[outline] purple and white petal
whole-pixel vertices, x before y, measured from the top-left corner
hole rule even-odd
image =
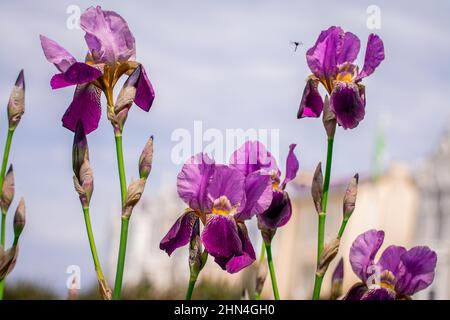
[[[324,103],[322,97],[319,92],[318,89],[319,80],[314,78],[310,77],[307,81],[306,85],[304,89],[297,116],[298,119],[308,117],[312,117],[316,118],[320,116],[323,110]]]
[[[271,204],[267,210],[261,214],[257,214],[258,222],[258,227],[266,229],[276,229],[285,225],[289,221],[292,214],[292,206],[287,192],[283,191],[273,190],[273,199]]]
[[[289,146],[289,150],[288,155],[286,159],[286,173],[285,178],[282,184],[281,189],[283,189],[284,190],[286,186],[290,181],[294,180],[297,174],[299,167],[299,163],[294,151],[296,144],[292,144]]]
[[[372,74],[375,70],[385,58],[384,46],[383,42],[379,36],[374,34],[370,34],[368,40],[365,57],[365,60],[363,68],[358,76],[359,80]]]
[[[190,208],[204,212],[206,207],[207,197],[207,187],[214,172],[215,166],[214,160],[210,158],[207,154],[200,153],[187,160],[177,177],[177,188],[178,194],[183,201],[188,204]]]
[[[50,82],[52,89],[57,89],[69,86],[90,82],[98,78],[102,75],[102,72],[96,68],[84,63],[80,62],[75,62],[64,72],[53,76]]]
[[[408,296],[412,295],[428,287],[433,282],[437,260],[437,256],[435,252],[426,246],[419,246],[411,249],[402,255],[397,278],[396,289],[397,292]]]
[[[88,8],[81,16],[80,21],[81,28],[86,32],[85,39],[92,56],[96,63],[107,63],[112,65],[116,62],[123,62],[130,59],[134,60],[136,52],[135,44],[135,40],[125,20],[119,15],[112,11],[103,11],[100,6]]]
[[[237,225],[233,217],[229,215],[221,215],[211,214],[208,215],[206,224],[201,235],[201,240],[209,254],[217,258],[229,258],[233,256],[242,254],[242,242],[239,236]]]
[[[261,142],[257,141],[247,141],[238,149],[233,153],[230,159],[230,166],[234,167],[242,172],[246,176],[251,173],[260,170],[266,173],[270,174],[273,172],[277,173],[279,177],[280,172],[275,159],[272,155]]]
[[[82,123],[86,133],[87,134],[97,129],[101,114],[101,109],[100,98],[101,92],[99,88],[92,84],[88,83],[87,84],[77,85],[72,102],[63,116],[62,121],[64,127],[74,132],[79,121]]]
[[[198,219],[192,211],[187,211],[180,217],[177,220],[165,236],[160,243],[160,249],[165,251],[169,256],[177,249],[188,244],[191,238],[192,232],[197,219]]]
[[[259,171],[250,173],[245,180],[245,196],[246,200],[244,205],[240,208],[238,212],[234,218],[241,221],[250,219],[256,214],[260,214],[267,210],[271,204],[273,195],[272,190],[272,180],[270,175],[263,174]]]
[[[366,282],[369,275],[368,272],[368,268],[374,265],[374,259],[384,240],[384,232],[372,229],[358,236],[353,243],[350,250],[350,257],[349,257],[352,268],[354,272],[362,281]]]
[[[77,61],[69,52],[54,41],[40,34],[40,40],[43,51],[45,56],[48,61],[54,64],[59,71],[64,72],[73,64]]]
[[[358,126],[359,122],[363,120],[365,115],[365,101],[360,92],[358,85],[353,83],[341,82],[336,82],[334,89],[331,95],[330,102],[331,110],[335,113],[337,121],[344,129],[352,129]]]

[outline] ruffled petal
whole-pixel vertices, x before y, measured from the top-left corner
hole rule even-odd
[[[292,214],[292,206],[287,192],[283,191],[273,190],[273,199],[271,204],[267,210],[261,214],[257,215],[258,221],[258,225],[260,229],[276,229],[285,225],[289,221]]]
[[[125,20],[119,15],[112,11],[103,11],[100,6],[88,8],[81,16],[80,21],[81,28],[86,32],[85,39],[93,58],[96,63],[102,62],[112,64],[116,62],[123,62],[135,58],[136,49],[135,46],[135,40]]]
[[[141,64],[141,71],[137,85],[135,99],[134,97],[134,102],[143,110],[147,112],[149,111],[151,107],[155,97],[155,93],[152,85],[147,75],[145,70]]]
[[[233,153],[230,159],[230,166],[234,167],[242,172],[246,176],[251,173],[260,170],[264,173],[272,174],[274,171],[279,177],[280,172],[275,159],[272,155],[261,142],[257,141],[247,141],[238,149]]]
[[[365,60],[363,68],[360,73],[357,79],[361,79],[370,75],[371,75],[384,59],[385,58],[384,47],[383,42],[379,36],[374,34],[370,34],[368,40],[365,57]]]
[[[196,220],[198,219],[195,215],[193,211],[186,211],[182,216],[178,218],[174,225],[173,225],[165,236],[160,243],[160,249],[163,250],[170,256],[176,249],[186,245],[189,243]]]
[[[204,212],[205,210],[207,198],[207,187],[214,172],[215,166],[214,160],[210,158],[207,154],[199,153],[188,160],[183,166],[177,178],[177,190],[180,197],[184,202],[188,204],[190,208]]]
[[[285,178],[282,184],[281,188],[284,190],[286,186],[290,181],[294,180],[297,174],[297,172],[299,168],[299,163],[294,151],[296,144],[292,144],[289,146],[289,150],[288,155],[286,159],[286,173]]]
[[[212,210],[214,200],[218,199],[224,195],[229,201],[231,206],[236,208],[243,204],[245,200],[245,190],[244,192],[245,177],[240,171],[234,168],[223,165],[216,165],[214,172],[211,178],[211,182],[207,189],[208,206],[207,204],[208,211]]]
[[[270,176],[266,174],[262,174],[258,171],[250,173],[245,180],[245,199],[246,197],[245,205],[241,207],[235,217],[236,219],[241,221],[250,219],[256,214],[262,213],[268,209],[272,201],[273,194],[272,191],[272,180]]]
[[[397,292],[408,296],[412,295],[428,287],[434,281],[435,270],[437,262],[437,257],[436,253],[426,246],[419,246],[411,249],[402,255],[397,278],[396,289]]]
[[[233,217],[229,216],[211,214],[207,216],[207,222],[202,232],[201,239],[208,253],[216,258],[229,258],[236,255],[241,255],[243,250],[242,242],[239,236],[236,223]]]
[[[314,117],[316,118],[320,116],[323,110],[323,104],[324,106],[323,100],[318,90],[319,80],[315,78],[311,77],[308,80],[304,89],[297,116],[298,119],[306,117]]]
[[[45,56],[48,61],[54,64],[59,71],[64,72],[73,64],[76,62],[76,59],[66,50],[54,41],[40,34],[40,39],[42,48]]]
[[[383,288],[379,288],[377,289],[373,289],[369,290],[362,296],[360,300],[395,300],[395,292],[392,292],[394,291]]]
[[[101,115],[101,109],[100,100],[101,90],[94,85],[87,83],[88,84],[77,85],[72,103],[70,105],[63,116],[62,121],[64,127],[74,132],[75,132],[78,121],[81,121],[85,130],[86,134],[88,134],[97,128]]]
[[[344,129],[352,129],[358,126],[359,122],[363,120],[365,115],[365,101],[363,95],[362,97],[358,86],[354,83],[336,82],[334,89],[331,95],[330,102],[331,109],[335,113],[337,121]]]
[[[79,84],[83,84],[94,80],[98,78],[102,75],[102,72],[96,68],[84,63],[79,62],[75,62],[64,72],[53,76],[50,82],[52,89],[56,89],[65,87]]]
[[[339,54],[343,44],[344,38],[344,32],[340,27],[332,26],[328,30],[322,31],[314,46],[308,50],[306,55],[308,66],[316,77],[320,79],[327,78],[332,78],[336,73]]]
[[[344,36],[343,44],[338,55],[337,62],[338,65],[345,63],[352,63],[356,59],[358,54],[360,50],[360,41],[358,37],[352,33],[350,32],[346,32]]]
[[[368,272],[368,267],[374,265],[374,259],[376,254],[380,248],[384,240],[384,232],[372,229],[358,236],[353,243],[350,252],[350,261],[352,268],[354,272],[362,281],[366,282],[369,275]]]

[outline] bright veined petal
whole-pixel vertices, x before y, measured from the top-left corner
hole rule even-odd
[[[214,172],[215,166],[214,160],[210,158],[207,154],[200,153],[192,157],[184,164],[182,169],[177,178],[177,190],[180,197],[184,202],[188,204],[190,208],[204,212],[207,194],[207,188],[211,177]]]
[[[137,85],[136,93],[134,101],[141,109],[148,112],[151,107],[155,97],[155,93],[152,85],[147,75],[145,70],[141,64],[141,71]]]
[[[358,236],[353,243],[350,252],[350,262],[353,270],[358,277],[366,283],[368,276],[368,267],[374,265],[374,259],[384,240],[384,232],[372,229]]]
[[[51,81],[51,85],[52,89],[56,89],[65,87],[79,84],[83,84],[94,80],[98,78],[102,75],[102,72],[96,68],[84,63],[79,62],[75,62],[64,72],[56,75],[52,77]]]
[[[135,58],[136,49],[135,48],[135,40],[125,20],[119,15],[112,11],[103,11],[100,6],[95,7],[91,7],[82,14],[80,20],[80,27],[86,32],[85,39],[93,58],[96,63],[102,62],[112,64],[116,62],[123,62]]]
[[[320,116],[323,110],[324,104],[321,96],[318,90],[318,86],[319,82],[318,80],[313,78],[309,78],[304,89],[297,116],[298,119],[306,117],[314,117],[316,118]]]
[[[384,59],[385,58],[384,47],[383,42],[379,36],[374,34],[370,34],[368,40],[365,57],[365,60],[363,68],[358,76],[358,79],[361,79],[370,75],[371,75]]]
[[[47,60],[55,65],[61,72],[65,72],[70,66],[76,62],[76,59],[66,50],[54,41],[40,34],[41,45]]]
[[[189,243],[193,229],[195,223],[198,218],[194,214],[192,211],[187,211],[180,217],[177,220],[160,243],[160,249],[163,250],[170,256],[176,249],[186,245]]]
[[[415,294],[415,293],[428,287],[433,282],[434,278],[437,261],[437,256],[435,252],[426,246],[418,246],[409,250],[401,256],[401,261],[397,278],[396,291],[407,296]]]
[[[364,119],[365,113],[365,103],[364,98],[361,94],[358,85],[353,83],[337,82],[331,96],[330,101],[331,110],[335,113],[337,121],[344,129],[352,129],[358,126],[359,123]]]
[[[63,126],[72,131],[75,132],[77,124],[79,121],[83,124],[86,134],[88,134],[97,128],[101,115],[100,97],[101,93],[100,89],[93,84],[89,84],[78,85],[75,91],[73,100],[69,107],[62,118]]]
[[[239,236],[236,222],[232,216],[228,216],[212,214],[208,216],[207,222],[201,235],[201,239],[208,253],[217,258],[229,258],[233,256],[242,254],[242,242]]]
[[[247,141],[238,149],[233,153],[230,159],[230,166],[234,167],[239,170],[245,175],[249,174],[256,171],[261,170],[265,173],[270,173],[274,172],[279,175],[280,173],[276,160],[272,155],[261,142],[257,141]]]

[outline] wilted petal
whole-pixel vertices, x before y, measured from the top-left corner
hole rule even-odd
[[[384,250],[377,264],[380,266],[380,271],[382,272],[385,270],[389,270],[395,276],[397,275],[398,269],[400,262],[401,257],[407,250],[403,247],[399,246],[391,245]]]
[[[217,258],[229,258],[233,256],[242,254],[242,243],[239,236],[236,223],[233,217],[229,216],[210,214],[207,219],[207,222],[202,233],[201,239],[208,253]]]
[[[246,220],[252,218],[256,214],[262,213],[267,210],[270,205],[272,201],[273,194],[272,193],[272,180],[270,176],[266,174],[262,174],[258,171],[250,173],[245,180],[245,199],[246,197],[245,205],[240,208],[239,213],[234,217],[238,220]]]
[[[281,188],[284,189],[289,182],[295,179],[297,172],[299,168],[299,163],[294,151],[296,144],[292,144],[289,146],[289,150],[288,155],[286,159],[286,172],[285,179],[282,184]]]
[[[368,76],[372,74],[382,61],[384,60],[385,56],[384,50],[384,46],[383,42],[379,36],[374,34],[370,34],[368,40],[365,57],[365,60],[363,68],[358,76],[358,80]]]
[[[415,294],[415,293],[428,287],[433,282],[437,260],[437,254],[426,246],[419,246],[411,249],[401,256],[401,260],[398,273],[396,287],[396,292],[409,296]]]
[[[242,242],[242,254],[234,256],[226,263],[226,268],[227,272],[231,273],[235,273],[252,264],[256,260],[256,256],[251,242],[249,237],[247,229],[243,223],[237,223],[239,236]]]
[[[189,243],[194,225],[197,219],[198,219],[192,211],[187,211],[179,218],[177,220],[160,243],[160,249],[166,251],[169,256],[171,255],[173,251],[180,247],[187,245]]]
[[[298,119],[306,117],[318,117],[321,115],[323,108],[323,100],[318,90],[318,86],[319,82],[317,79],[310,77],[307,81],[306,85],[304,89],[297,116]]]
[[[279,191],[275,190],[273,193],[273,199],[271,204],[267,210],[263,213],[258,215],[258,225],[265,229],[276,229],[285,225],[289,221],[292,214],[292,209],[291,202],[289,198],[288,193],[284,191]]]
[[[368,267],[373,265],[375,256],[382,244],[384,240],[384,232],[372,229],[358,236],[353,243],[350,252],[350,262],[353,270],[358,277],[365,282],[368,277]]]
[[[47,60],[55,65],[60,72],[65,72],[70,66],[76,62],[76,59],[66,50],[54,41],[40,34],[41,45]]]
[[[207,192],[206,188],[214,171],[215,165],[214,161],[206,154],[201,153],[192,157],[184,164],[182,169],[177,178],[177,188],[180,198],[188,204],[191,209],[204,211],[206,202]]]
[[[331,95],[330,102],[331,109],[335,113],[337,121],[344,129],[353,129],[364,119],[365,113],[365,103],[357,85],[353,83],[337,82]]]
[[[308,66],[316,77],[320,79],[325,78],[332,77],[337,73],[338,54],[343,44],[344,32],[340,27],[332,26],[328,30],[322,31],[314,46],[308,50],[306,55]]]
[[[136,51],[135,46],[135,40],[125,20],[119,15],[112,11],[103,11],[100,6],[88,8],[81,16],[80,21],[81,28],[86,32],[85,39],[94,60],[97,63],[102,62],[112,64],[116,62],[124,62],[131,58],[134,59]]]
[[[100,89],[93,84],[89,84],[77,85],[72,102],[62,118],[63,126],[72,131],[75,132],[77,124],[80,121],[83,125],[86,134],[88,134],[97,128],[101,115],[100,97],[101,93]]]
[[[350,32],[346,32],[344,36],[343,44],[338,55],[337,62],[338,65],[348,62],[352,62],[356,59],[358,54],[360,50],[360,41],[358,37],[352,33]]]
[[[211,178],[211,182],[207,188],[208,198],[208,202],[207,209],[212,210],[214,200],[224,196],[228,199],[232,207],[237,207],[244,203],[245,199],[244,185],[245,181],[245,176],[238,170],[234,168],[223,165],[216,165],[214,172]]]
[[[151,107],[155,97],[155,92],[143,66],[141,64],[141,71],[137,85],[136,93],[134,101],[141,109],[148,112]]]
[[[78,62],[73,64],[64,72],[53,76],[50,82],[52,89],[56,89],[78,84],[83,84],[94,80],[98,78],[102,75],[102,72],[96,68],[84,63]]]
[[[270,173],[274,172],[279,174],[280,172],[275,159],[272,155],[261,142],[257,141],[247,141],[238,149],[233,153],[230,159],[230,166],[234,167],[242,172],[246,176],[250,173],[260,170],[265,173]]]
[[[360,300],[395,300],[395,292],[392,292],[394,291],[383,288],[377,288],[379,289],[375,289],[369,290],[362,296]]]

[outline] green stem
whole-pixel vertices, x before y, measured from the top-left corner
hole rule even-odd
[[[192,298],[193,291],[197,280],[197,276],[191,274],[188,287],[186,295],[185,300],[191,300]]]
[[[125,262],[128,233],[129,218],[122,217],[121,226],[121,230],[119,250],[114,290],[113,299],[120,300],[123,277]],[[122,142],[122,134],[115,134],[116,152],[118,164],[119,177],[120,181],[121,198],[122,208],[125,204],[127,193],[126,179],[124,165]]]
[[[89,208],[87,207],[88,208],[83,208],[84,218],[88,237],[89,241],[90,249],[91,251],[96,273],[99,278],[99,280],[104,280],[104,276],[101,267],[96,247],[93,233],[90,218]]]
[[[4,215],[2,212],[1,217],[1,245],[4,249],[5,243],[5,234],[6,216],[6,212]],[[0,300],[3,300],[4,290],[4,286],[5,280],[4,278],[1,282],[0,280]]]
[[[116,274],[114,291],[113,298],[115,300],[120,300],[121,296],[121,290],[122,286],[124,269],[125,265],[126,249],[128,233],[129,218],[122,217],[121,229],[120,242],[119,251]]]
[[[343,221],[342,221],[340,229],[338,233],[338,239],[341,239],[345,230],[346,226],[348,222],[348,219],[343,219]]]
[[[280,297],[278,289],[276,277],[275,270],[273,262],[272,254],[271,249],[271,244],[265,243],[265,247],[267,254],[268,265],[271,278],[272,286],[275,300],[280,300]]]
[[[327,143],[327,157],[325,175],[323,190],[322,204],[322,211],[319,215],[318,238],[317,262],[319,265],[319,260],[323,250],[324,246],[324,241],[325,227],[327,208],[328,195],[330,182],[332,162],[334,139],[329,137]],[[316,275],[315,280],[313,296],[313,300],[319,300],[320,296],[321,287],[323,279],[323,275],[321,276]]]
[[[1,195],[3,187],[3,183],[5,176],[11,146],[11,144],[14,132],[14,129],[8,129],[7,139],[5,145],[3,157],[1,170],[0,175],[0,195]]]
[[[263,241],[261,248],[261,252],[260,255],[259,262],[260,266],[264,261],[265,257],[265,246]],[[261,300],[261,298],[262,298],[260,293],[255,293],[255,300]]]

